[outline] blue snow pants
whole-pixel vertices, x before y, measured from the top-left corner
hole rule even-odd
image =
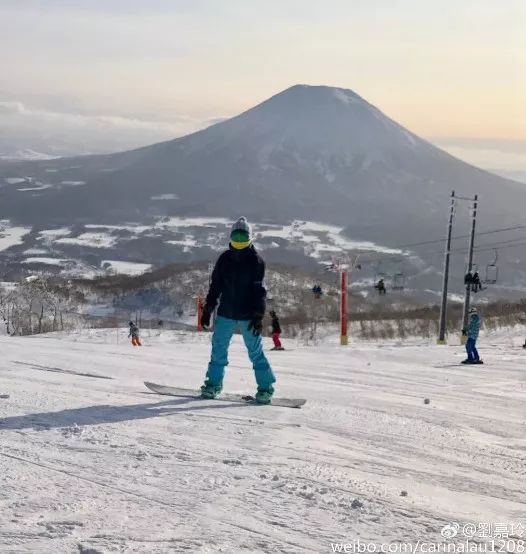
[[[231,339],[235,331],[239,328],[241,332],[248,351],[249,358],[252,363],[258,388],[265,390],[276,381],[275,377],[268,361],[263,351],[262,340],[262,336],[254,336],[251,330],[248,329],[250,321],[240,320],[235,320],[219,316],[215,320],[214,331],[212,341],[212,348],[211,359],[209,363],[206,378],[212,384],[217,385],[222,384],[225,372],[225,368],[228,364],[228,350]]]
[[[468,360],[472,362],[475,361],[479,361],[479,355],[475,345],[476,345],[476,339],[472,338],[468,338],[466,344],[466,350],[467,352]]]

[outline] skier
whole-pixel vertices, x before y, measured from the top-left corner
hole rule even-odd
[[[138,326],[131,321],[129,323],[129,333],[128,338],[132,337],[130,338],[133,340],[131,341],[133,346],[142,346],[139,336],[139,330]]]
[[[236,329],[240,329],[252,363],[257,385],[256,402],[269,405],[273,394],[275,377],[268,361],[263,352],[261,333],[263,329],[263,320],[266,302],[266,290],[264,286],[265,263],[252,244],[251,228],[245,217],[241,217],[233,225],[231,229],[229,249],[222,253],[216,263],[212,274],[210,286],[203,311],[201,321],[203,328],[209,328],[212,314],[219,299],[219,306],[214,327],[211,356],[204,384],[201,388],[201,395],[205,398],[214,398],[221,392],[225,370],[228,363],[228,349],[230,341]]]
[[[312,289],[313,294],[316,299],[320,299],[322,295],[322,289],[320,285],[314,285]]]
[[[375,288],[377,288],[379,295],[384,295],[386,294],[386,290],[385,283],[383,278],[381,278],[375,286]]]
[[[477,312],[477,309],[473,307],[469,309],[470,318],[467,333],[466,351],[468,356],[466,360],[462,361],[463,364],[481,364],[483,363],[479,356],[476,346],[476,342],[480,331],[481,319]]]
[[[275,311],[270,311],[272,331],[272,339],[275,346],[270,350],[277,350],[281,351],[284,350],[280,340],[281,330],[280,324],[279,320]]]

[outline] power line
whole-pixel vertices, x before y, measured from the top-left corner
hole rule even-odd
[[[446,239],[442,238],[443,239],[438,239],[400,245],[389,246],[388,248],[392,250],[401,250],[434,244],[445,243]],[[388,256],[396,255],[401,259],[405,258],[408,256],[402,252],[398,254],[394,254],[385,253],[384,255],[364,256],[360,256],[360,264],[364,263],[368,264],[371,263],[380,262]],[[498,228],[480,232],[477,233],[477,236],[495,234],[517,230],[526,229],[526,224],[521,224],[508,227]],[[436,254],[443,254],[443,250],[437,251],[439,250],[417,255],[421,258],[425,258],[433,256]],[[453,236],[451,240],[456,240],[469,238],[469,235],[464,235]],[[468,247],[461,249],[455,249],[450,252],[466,252]],[[481,251],[481,247],[486,245],[478,245],[474,250]],[[493,243],[496,244],[508,244],[509,241],[505,241],[501,243]],[[510,239],[512,242],[520,239]]]
[[[526,237],[522,236],[514,239],[492,243],[487,243],[475,246],[474,250],[479,253],[491,251],[497,249],[507,249],[526,245]],[[359,265],[366,265],[371,266],[380,262],[385,261],[391,263],[403,263],[408,256],[400,255],[394,260],[386,260],[387,254],[382,257],[371,258],[363,260],[360,256],[358,260]],[[419,254],[415,254],[419,259],[426,260],[430,258],[435,258],[444,254],[444,250],[436,250],[430,252]],[[450,254],[453,255],[464,254],[468,252],[468,247],[464,247],[460,248],[455,248],[450,250]]]
[[[479,251],[485,251],[498,249],[515,245],[519,246],[526,240],[526,236],[523,236],[512,239],[491,243],[485,243],[475,246],[474,250]],[[424,258],[430,255],[439,254],[443,254],[443,251],[436,250],[420,256],[418,257]],[[458,253],[465,252],[469,249],[466,247],[461,248],[456,248],[451,250],[452,253]]]
[[[438,239],[420,242],[394,246],[389,246],[389,248],[394,249],[401,249],[414,247],[440,243],[445,243],[446,239],[442,238]],[[478,232],[476,236],[493,234],[515,230],[526,229],[526,224],[509,227],[499,228],[486,231]],[[452,240],[456,240],[469,238],[469,234],[464,235],[460,235],[452,236]]]

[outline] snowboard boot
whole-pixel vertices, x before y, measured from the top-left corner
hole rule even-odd
[[[216,384],[210,383],[207,379],[201,387],[201,397],[207,399],[213,399],[217,397],[221,393],[222,389],[222,384]]]
[[[256,403],[260,404],[267,405],[271,403],[272,396],[274,392],[274,389],[272,385],[267,386],[269,387],[258,387],[255,397]]]

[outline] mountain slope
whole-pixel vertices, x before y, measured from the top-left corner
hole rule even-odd
[[[86,222],[145,221],[157,216],[172,215],[207,215],[232,217],[240,213],[260,221],[281,221],[296,218],[314,219],[347,226],[354,237],[374,240],[388,235],[392,241],[413,237],[415,232],[436,236],[443,231],[447,197],[453,188],[464,194],[481,194],[481,213],[489,224],[523,217],[519,208],[526,196],[516,184],[461,162],[408,131],[350,90],[321,86],[296,85],[238,116],[182,138],[123,153],[39,162],[0,165],[0,187],[1,216],[24,224],[63,225]],[[6,185],[4,178],[29,177],[36,186]]]
[[[210,351],[208,334],[143,330],[144,349],[132,349],[125,329],[104,329],[29,337],[0,337],[4,360],[0,380],[0,458],[4,483],[0,497],[0,539],[4,552],[258,552],[332,552],[331,543],[407,542],[445,543],[440,530],[449,522],[506,522],[510,530],[526,524],[524,509],[524,372],[516,357],[509,355],[511,341],[520,349],[524,329],[483,340],[485,364],[473,371],[458,364],[464,355],[462,347],[442,347],[418,340],[408,346],[354,342],[348,350],[336,344],[336,330],[318,328],[318,333],[333,332],[333,336],[310,348],[286,338],[287,352],[268,352],[277,375],[276,394],[308,399],[301,411],[145,394],[144,380],[195,388],[202,382]],[[256,386],[241,337],[234,336],[224,391],[253,393]]]

